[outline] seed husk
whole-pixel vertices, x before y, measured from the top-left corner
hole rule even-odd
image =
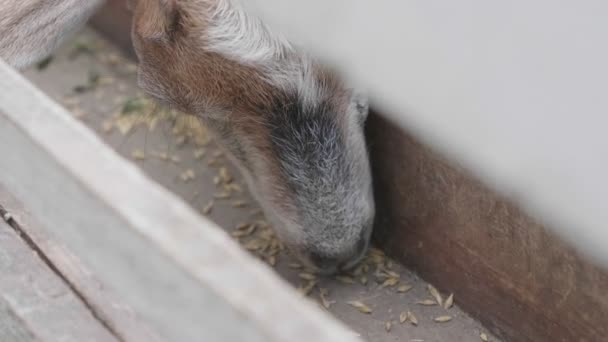
[[[443,299],[441,295],[437,289],[433,286],[429,284],[428,286],[427,284],[427,290],[436,301],[439,306],[443,306]]]
[[[407,321],[408,317],[408,316],[407,312],[404,311],[403,313],[402,311],[399,317],[399,322],[402,324]]]
[[[384,287],[392,287],[398,284],[400,279],[391,277],[392,278],[387,278],[382,284],[381,286]]]
[[[347,304],[352,306],[358,310],[360,312],[366,314],[371,314],[373,310],[363,303],[359,301],[348,301]]]
[[[188,182],[194,179],[195,179],[196,176],[193,169],[186,169],[180,176],[180,177],[184,182]]]
[[[448,310],[453,306],[454,300],[454,295],[452,294],[451,293],[445,301],[444,303],[444,307],[447,311]]]
[[[230,194],[226,192],[219,192],[221,193],[216,193],[214,194],[214,198],[219,199],[226,199],[230,198]]]
[[[397,288],[397,292],[402,293],[403,293],[407,292],[413,288],[413,286],[409,285],[405,284],[407,285],[401,285]]]
[[[448,322],[452,320],[452,317],[450,316],[440,316],[435,318],[434,317],[434,321],[438,323],[443,323]]]
[[[417,304],[425,306],[433,306],[437,305],[437,302],[434,300],[430,299],[426,299],[424,300],[418,301]]]
[[[298,275],[301,279],[308,280],[315,280],[317,278],[314,274],[305,272],[301,272],[303,273],[299,273]]]
[[[481,341],[486,342],[490,341],[489,340],[487,334],[483,333],[481,333],[480,336]]]
[[[385,330],[388,332],[390,332],[392,327],[392,321],[387,321],[385,324]]]
[[[137,149],[132,152],[132,158],[136,160],[145,160],[145,154],[142,150],[138,149]]]
[[[306,285],[298,287],[298,292],[305,296],[308,296],[314,288],[316,286],[317,282],[316,280],[310,280]]]
[[[212,210],[214,205],[214,201],[210,201],[202,208],[202,212],[204,215],[208,215]]]
[[[326,309],[329,309],[331,305],[332,305],[337,301],[328,300],[327,297],[329,293],[328,289],[324,288],[320,288],[319,291],[319,293],[321,301],[322,306]]]
[[[418,321],[415,315],[410,311],[408,311],[407,314],[408,319],[412,325],[416,326],[418,325]]]

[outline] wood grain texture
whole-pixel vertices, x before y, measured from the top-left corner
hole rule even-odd
[[[120,341],[100,324],[84,304],[71,290],[39,257],[17,234],[7,223],[0,222],[0,341],[15,341],[24,342],[31,341],[50,342],[54,341],[71,342],[91,341],[104,342],[118,342]]]
[[[252,258],[216,226],[201,217],[175,196],[146,177],[131,163],[121,158],[68,113],[4,64],[0,63],[0,156],[1,184],[21,202],[43,227],[68,247],[82,262],[168,341],[320,341],[359,341],[342,324],[298,296],[297,292],[260,262]]]
[[[128,306],[89,269],[62,243],[60,238],[55,237],[39,222],[35,218],[0,182],[0,205],[10,209],[10,213],[23,233],[23,237],[31,241],[61,276],[80,297],[94,314],[96,319],[100,320],[106,327],[122,341],[137,341],[156,342],[161,341],[160,337]]]
[[[452,165],[381,117],[373,114],[368,126],[377,201],[378,218],[374,239],[392,255],[444,291],[455,293],[458,304],[490,327],[507,341],[594,341],[605,341],[608,334],[608,273],[579,256],[575,251],[524,214],[507,200],[498,196],[467,175],[466,171]]]

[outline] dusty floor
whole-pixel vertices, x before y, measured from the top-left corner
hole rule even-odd
[[[423,342],[476,341],[498,341],[477,322],[458,309],[458,294],[453,297],[456,304],[448,309],[438,305],[426,283],[404,268],[392,262],[376,251],[366,260],[369,270],[361,268],[355,274],[336,279],[314,279],[302,269],[297,269],[297,263],[287,252],[281,251],[270,230],[265,227],[259,208],[251,199],[241,179],[212,141],[207,141],[204,127],[197,127],[195,121],[172,116],[149,101],[143,100],[136,86],[135,65],[124,58],[119,51],[91,31],[86,31],[59,51],[50,60],[24,73],[28,78],[69,109],[122,155],[136,163],[152,178],[180,196],[198,210],[240,239],[244,246],[274,266],[279,274],[321,304],[321,293],[330,312],[343,321],[368,341],[412,341]],[[346,302],[358,301],[366,306],[358,308]],[[443,294],[442,298],[445,302],[449,294]]]

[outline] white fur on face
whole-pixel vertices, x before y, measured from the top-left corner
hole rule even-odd
[[[205,34],[209,42],[209,50],[244,63],[265,64],[281,58],[292,50],[290,43],[280,35],[272,34],[262,21],[247,14],[240,3],[234,0],[216,0],[211,14],[209,25]]]
[[[313,71],[313,62],[311,57],[298,50],[281,35],[273,32],[258,18],[246,13],[240,2],[236,0],[217,0],[209,17],[209,25],[204,33],[207,41],[206,49],[241,63],[254,65],[265,72],[265,80],[282,90],[289,91],[295,90],[305,105],[314,106],[319,100],[324,92],[320,85],[316,82]]]

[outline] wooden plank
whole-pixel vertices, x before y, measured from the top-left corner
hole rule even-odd
[[[465,171],[452,165],[381,117],[372,115],[368,127],[378,211],[375,238],[390,254],[446,292],[454,292],[458,304],[508,341],[605,341],[608,334],[608,273],[579,255],[570,247],[505,199],[497,195],[467,175]]]
[[[35,246],[38,253],[51,263],[55,271],[61,276],[86,304],[96,317],[115,335],[122,341],[136,341],[157,342],[161,340],[159,336],[137,316],[133,310],[123,302],[119,298],[110,288],[104,286],[94,273],[83,264],[78,257],[71,252],[63,243],[53,237],[34,217],[0,182],[0,206],[10,209],[10,213],[18,224],[23,237]]]
[[[93,134],[14,71],[0,63],[0,156],[1,184],[27,207],[30,212],[54,237],[70,248],[105,285],[109,286],[165,339],[171,341],[321,341],[358,341],[351,332],[330,316],[298,296],[296,291],[277,277],[274,273],[260,262],[251,258],[222,231],[157,184],[150,181],[134,165],[119,157]]]
[[[93,27],[113,41],[118,46],[126,52],[130,57],[135,58],[135,53],[132,46],[130,33],[131,27],[131,13],[127,8],[127,3],[123,0],[108,0],[104,6],[92,17],[90,22]]]
[[[0,298],[0,339],[4,342],[35,342],[34,336],[29,331],[22,323],[20,319],[2,298]]]
[[[0,221],[0,280],[0,341],[17,341],[21,342],[34,341],[46,341],[79,342],[83,341],[120,342],[93,315],[80,299],[74,294],[66,283],[50,269],[16,232],[6,222]]]

